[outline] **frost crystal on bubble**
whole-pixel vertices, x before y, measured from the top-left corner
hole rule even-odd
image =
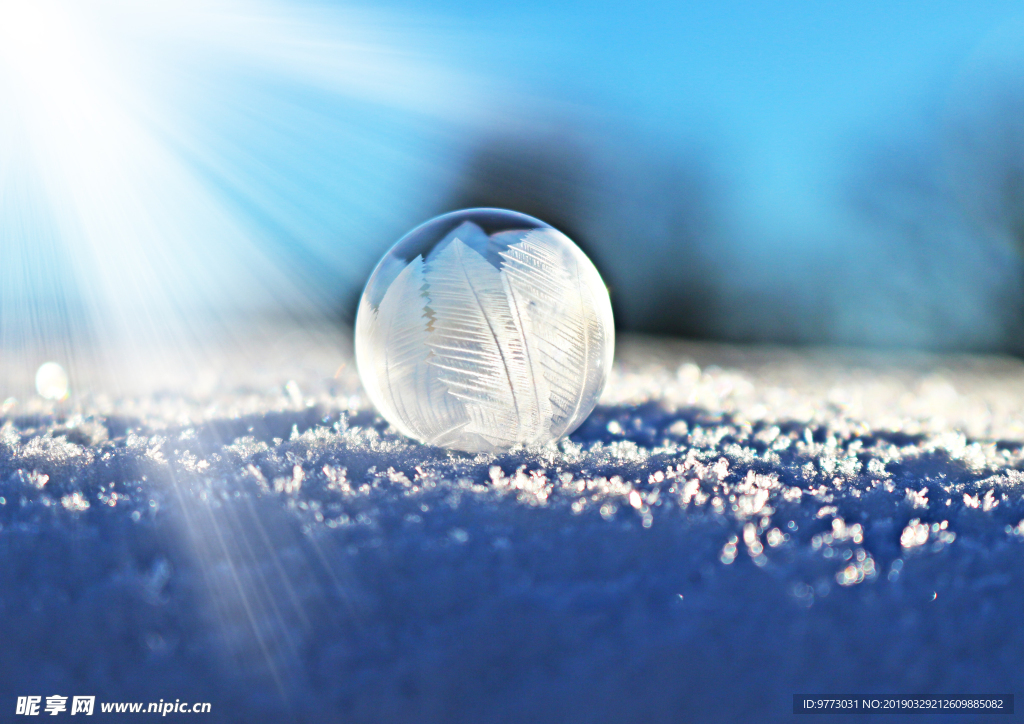
[[[422,442],[470,452],[506,450],[516,445],[540,445],[574,431],[593,409],[608,377],[614,346],[613,319],[607,292],[594,265],[565,235],[531,217],[507,211],[478,209],[447,214],[419,227],[397,243],[376,268],[361,298],[356,324],[356,355],[361,380],[379,412],[402,433]]]

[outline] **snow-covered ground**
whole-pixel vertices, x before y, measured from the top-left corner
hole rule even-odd
[[[1024,365],[1014,360],[735,348],[628,337],[620,343],[615,373],[596,413],[558,448],[475,457],[422,447],[395,435],[369,407],[343,345],[291,341],[284,355],[221,359],[165,388],[119,397],[94,394],[56,405],[31,399],[5,403],[0,450],[0,708],[13,717],[16,695],[95,695],[98,701],[210,701],[208,721],[461,722],[792,721],[793,695],[962,697],[1014,693],[1024,674],[1021,592],[1024,586]]]

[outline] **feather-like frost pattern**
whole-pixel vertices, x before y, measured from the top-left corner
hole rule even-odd
[[[406,265],[399,259],[389,260],[385,278],[391,280],[376,308],[368,300],[374,296],[365,292],[357,319],[357,362],[371,400],[402,433],[423,441],[471,452],[505,450],[516,445],[540,445],[575,429],[593,408],[609,372],[614,337],[610,304],[596,269],[570,241],[553,229],[499,232],[489,236],[481,226],[466,220]]]
[[[448,244],[457,239],[486,259],[489,251],[494,244],[490,237],[475,223],[467,221],[459,225],[438,242],[430,253],[430,257],[434,257],[446,248]]]
[[[459,400],[447,393],[447,389],[438,379],[437,371],[428,364],[431,351],[427,344],[429,336],[423,258],[418,256],[404,268],[388,289],[376,312],[369,308],[360,310],[359,323],[368,318],[366,333],[370,342],[358,363],[362,369],[364,364],[373,366],[377,383],[375,389],[368,389],[371,398],[383,411],[390,410],[394,414],[387,416],[404,434],[436,444],[443,444],[453,438],[469,420]]]
[[[500,254],[503,260],[502,270],[515,297],[528,300],[531,334],[529,338],[536,376],[544,380],[549,388],[549,434],[558,437],[581,422],[580,412],[588,397],[600,388],[604,378],[603,355],[594,355],[604,344],[604,332],[594,299],[584,275],[588,270],[565,249],[553,230],[539,229],[524,233],[508,232],[496,236],[512,243]],[[517,235],[522,241],[512,242]]]
[[[521,419],[519,443],[530,444],[547,441],[550,437],[549,430],[552,412],[549,387],[546,379],[542,372],[542,357],[538,354],[535,343],[538,332],[532,309],[533,301],[514,287],[506,274],[500,274],[512,319],[518,338],[522,340],[523,355],[529,382],[526,392],[529,401],[528,414]]]
[[[476,251],[457,238],[429,258],[426,264],[426,280],[433,320],[428,344],[433,354],[428,363],[442,370],[440,377],[450,393],[462,401],[471,421],[464,433],[477,435],[491,446],[504,448],[536,438],[544,423],[528,357],[526,331],[510,306],[506,283],[500,271]]]

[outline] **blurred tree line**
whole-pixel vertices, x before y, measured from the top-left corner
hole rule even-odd
[[[1003,84],[961,111],[951,113],[927,133],[904,141],[874,141],[859,148],[844,194],[845,221],[834,238],[801,245],[802,253],[772,249],[772,241],[740,238],[729,220],[727,190],[708,159],[699,154],[666,153],[667,146],[609,131],[562,123],[560,130],[501,134],[479,141],[442,211],[473,206],[511,207],[537,217],[564,231],[592,257],[610,288],[618,326],[624,330],[741,342],[858,345],[964,351],[1024,352],[1024,85]]]

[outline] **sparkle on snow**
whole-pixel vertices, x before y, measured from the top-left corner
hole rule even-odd
[[[343,712],[347,721],[377,721],[382,710],[408,721],[429,707],[461,707],[453,718],[496,705],[525,721],[558,711],[622,720],[663,710],[698,713],[731,676],[754,682],[721,707],[732,716],[770,706],[774,692],[806,685],[893,686],[924,679],[938,686],[1010,686],[1022,669],[1022,634],[984,611],[1011,611],[1024,581],[1024,496],[1022,462],[1024,371],[1018,362],[995,359],[880,358],[730,349],[631,339],[625,343],[599,408],[569,439],[540,448],[496,455],[451,453],[411,442],[374,413],[349,363],[338,372],[338,351],[295,345],[293,370],[244,368],[180,394],[154,393],[133,398],[83,397],[72,411],[39,398],[7,402],[0,434],[0,574],[5,582],[0,634],[12,661],[28,661],[42,643],[57,654],[44,675],[56,691],[109,689],[158,699],[167,676],[251,707],[253,686],[277,687],[312,720]],[[613,694],[634,681],[632,670],[661,682],[639,700]],[[502,676],[502,695],[479,684],[482,669]],[[3,676],[22,683],[28,669],[20,663]],[[553,664],[562,672],[539,680],[530,673]],[[948,664],[981,645],[970,666]],[[417,683],[396,700],[394,691],[410,678]]]

